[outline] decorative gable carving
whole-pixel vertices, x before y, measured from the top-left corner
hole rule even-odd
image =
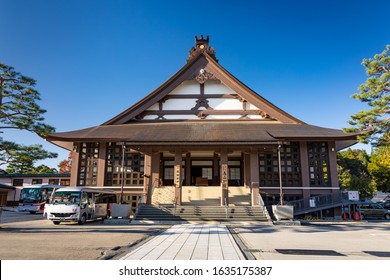
[[[204,84],[207,80],[211,79],[213,80],[217,80],[217,79],[212,72],[207,71],[204,69],[200,69],[199,74],[194,76],[194,77],[200,84]]]

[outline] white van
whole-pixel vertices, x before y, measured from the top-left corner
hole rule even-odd
[[[107,217],[111,216],[111,209],[112,204],[116,203],[116,199],[117,197],[115,192],[91,187],[67,187],[56,190],[51,199],[50,204],[46,204],[45,211],[47,218],[57,225],[63,222],[78,222],[79,224],[83,224],[88,220],[94,220],[99,218],[104,219]]]

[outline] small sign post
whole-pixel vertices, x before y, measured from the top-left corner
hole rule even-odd
[[[351,201],[359,201],[360,197],[359,199],[359,191],[348,191],[348,199]]]

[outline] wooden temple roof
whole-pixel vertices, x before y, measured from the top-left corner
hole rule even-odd
[[[107,142],[120,142],[125,141],[139,146],[148,145],[216,145],[222,144],[225,145],[240,144],[270,144],[282,141],[312,140],[319,141],[343,141],[356,139],[356,134],[346,134],[340,130],[325,128],[304,124],[292,124],[268,123],[253,121],[187,121],[183,122],[145,123],[135,123],[119,125],[103,125],[80,130],[52,134],[46,139],[52,142],[96,142],[100,141]],[[63,147],[65,144],[58,144]]]

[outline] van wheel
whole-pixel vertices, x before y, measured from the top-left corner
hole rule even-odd
[[[86,214],[83,214],[78,222],[79,225],[83,225],[86,221]]]
[[[61,223],[58,221],[53,221],[54,226],[55,225],[59,225]]]
[[[390,220],[390,214],[387,214],[383,217],[387,220]]]

